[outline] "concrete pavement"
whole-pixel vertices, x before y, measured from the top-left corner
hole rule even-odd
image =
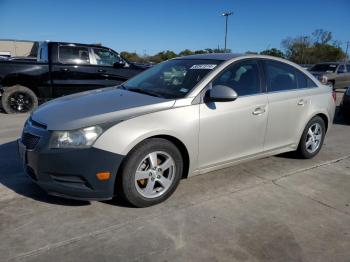
[[[62,199],[48,196],[36,186],[22,173],[13,140],[19,135],[24,116],[9,116],[0,114],[1,125],[0,131],[0,261],[350,261],[350,123],[339,117],[327,137],[322,152],[313,160],[302,160],[286,155],[267,158],[243,164],[230,168],[183,180],[174,195],[166,202],[150,208],[138,209],[129,207],[119,200],[89,203]]]

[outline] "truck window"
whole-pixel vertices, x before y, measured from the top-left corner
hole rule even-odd
[[[112,66],[116,63],[121,61],[121,58],[115,53],[105,49],[97,48],[93,48],[95,58],[96,62],[97,65]]]
[[[89,53],[89,51],[87,47],[72,46],[59,46],[59,61],[63,63],[72,64],[90,64]]]
[[[37,58],[38,62],[47,63],[48,61],[48,47],[47,43],[43,43],[39,44],[39,50],[37,56]]]

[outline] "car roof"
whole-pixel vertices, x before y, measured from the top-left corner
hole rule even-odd
[[[235,58],[240,57],[245,55],[243,54],[224,53],[210,53],[206,54],[198,54],[185,56],[174,58],[177,59],[202,59],[215,60],[219,60],[226,61]]]

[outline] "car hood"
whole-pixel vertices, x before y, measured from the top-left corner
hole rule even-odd
[[[42,105],[32,113],[31,119],[47,126],[47,130],[71,130],[94,125],[119,122],[130,118],[149,113],[169,109],[174,105],[175,101],[156,97],[120,89],[113,87],[85,92],[67,96],[53,100]]]

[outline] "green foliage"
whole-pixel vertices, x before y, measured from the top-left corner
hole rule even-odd
[[[265,50],[259,53],[262,55],[266,55],[278,57],[282,58],[286,58],[285,57],[284,53],[280,50],[275,48],[273,48]]]
[[[214,49],[206,48],[208,49],[201,50],[197,50],[193,51],[188,49],[186,49],[182,51],[177,54],[175,52],[168,50],[160,52],[152,56],[139,56],[137,53],[124,51],[120,53],[122,57],[128,60],[129,61],[139,63],[148,63],[150,62],[155,63],[159,63],[166,60],[181,56],[193,55],[194,54],[216,53],[225,53],[225,49]],[[227,52],[231,52],[230,48],[229,50],[228,48]]]
[[[274,56],[288,59],[299,64],[312,64],[320,62],[344,60],[345,55],[338,42],[333,40],[333,37],[331,32],[320,29],[316,29],[311,35],[307,35],[295,37],[288,37],[281,42],[284,52],[276,48],[272,48],[263,51],[259,54]],[[201,50],[191,50],[187,49],[183,50],[177,54],[170,50],[163,51],[151,56],[146,56],[148,55],[141,56],[134,52],[121,52],[121,55],[129,61],[140,63],[157,63],[180,56],[184,56],[196,54],[215,53],[225,53],[225,50],[220,48],[208,48]],[[257,52],[247,51],[246,54],[257,54]],[[229,48],[226,52],[232,52]]]
[[[294,62],[301,64],[312,64],[321,62],[334,61],[338,61],[344,59],[345,55],[343,51],[339,46],[338,42],[334,41],[332,43],[332,33],[321,29],[317,29],[311,36],[301,36],[293,38],[289,37],[282,41],[282,46],[285,50],[286,58]]]
[[[186,49],[184,50],[180,52],[179,52],[178,56],[185,56],[192,55],[196,52],[194,52],[188,49]]]

